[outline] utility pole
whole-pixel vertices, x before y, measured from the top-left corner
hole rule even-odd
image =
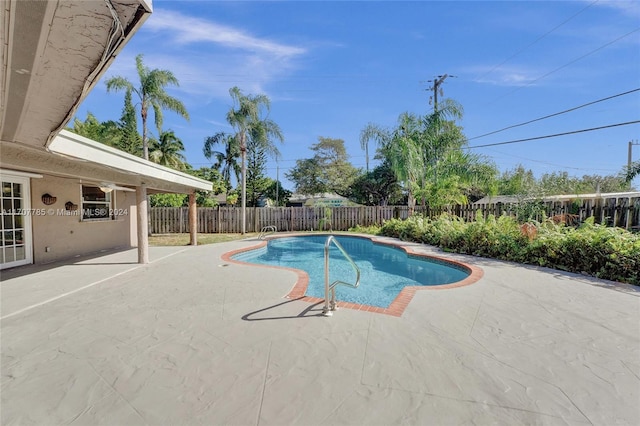
[[[457,76],[446,74],[437,76],[434,80],[429,80],[427,81],[434,84],[427,90],[433,90],[434,115],[436,115],[438,111],[438,93],[443,94],[441,87],[440,87],[447,78],[450,77],[454,78]],[[432,159],[434,172],[434,183],[438,182],[437,181],[437,159],[434,154]],[[425,207],[425,199],[423,195],[422,202],[423,207]],[[425,165],[425,175],[426,173],[426,163]],[[423,179],[423,187],[424,185],[424,177]],[[430,145],[430,151],[432,148]]]
[[[627,165],[628,169],[630,169],[632,164],[632,149],[633,145],[640,145],[636,139],[636,142],[630,141],[628,143],[628,160]]]
[[[442,75],[438,75],[434,80],[430,80],[427,82],[433,82],[433,85],[427,90],[433,90],[434,111],[437,111],[438,99],[438,91],[442,96],[442,89],[440,88],[441,84],[445,81],[446,78],[451,77],[457,77],[452,75],[446,74]]]

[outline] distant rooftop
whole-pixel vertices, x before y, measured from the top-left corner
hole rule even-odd
[[[298,204],[306,206],[323,205],[330,206],[328,205],[337,206],[353,206],[358,204],[351,201],[347,198],[334,193],[306,194],[294,193],[289,199],[289,204]]]
[[[598,198],[602,199],[615,198],[633,198],[640,197],[640,192],[636,191],[630,191],[628,192],[598,193],[580,194],[571,194],[557,195],[541,197],[542,201],[554,201],[575,200],[594,199]],[[510,195],[499,195],[495,196],[487,196],[471,204],[485,204],[508,203],[515,203],[522,199],[521,197]]]

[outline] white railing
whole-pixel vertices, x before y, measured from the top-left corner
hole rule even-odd
[[[355,288],[359,287],[360,279],[360,270],[353,260],[333,236],[329,236],[326,241],[324,249],[325,294],[325,301],[323,311],[322,310],[324,316],[331,316],[332,314],[337,308],[335,289],[336,285],[344,285]],[[339,280],[334,281],[333,283],[329,284],[329,253],[331,242],[335,245],[347,260],[350,264],[356,273],[356,279],[355,283],[349,283]]]
[[[258,237],[258,239],[264,240],[267,236],[277,232],[277,228],[275,226],[271,225],[270,226],[266,226],[262,228],[260,233]]]

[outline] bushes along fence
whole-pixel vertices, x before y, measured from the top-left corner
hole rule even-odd
[[[278,207],[246,208],[246,232],[259,232],[264,226],[276,226],[279,231],[296,231],[323,230],[345,231],[357,225],[362,226],[382,225],[383,222],[394,218],[405,219],[409,217],[409,210],[407,206],[360,206],[356,207]],[[593,215],[595,222],[632,230],[640,230],[640,197],[630,198],[611,198],[602,200],[562,201],[538,203],[536,220],[541,220],[545,217],[573,218],[580,223]],[[446,212],[470,222],[479,217],[487,218],[490,214],[498,217],[502,215],[517,216],[521,209],[518,204],[491,203],[487,204],[454,206],[435,209],[416,207],[413,213],[421,213],[432,218]],[[199,233],[241,233],[241,207],[217,207],[213,208],[199,207],[197,211]],[[150,211],[150,223],[152,232],[158,234],[188,232],[188,207],[152,207]]]

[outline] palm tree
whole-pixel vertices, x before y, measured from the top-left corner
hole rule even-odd
[[[389,135],[385,130],[378,126],[372,123],[368,123],[365,127],[360,134],[360,138],[361,148],[365,150],[366,162],[366,168],[367,174],[369,171],[369,141],[374,140],[379,148],[380,147],[387,143]]]
[[[408,196],[408,206],[411,214],[415,206],[415,196],[419,189],[419,183],[420,178],[424,173],[424,158],[419,140],[421,131],[419,118],[413,114],[406,112],[400,115],[398,127],[391,134],[390,141],[383,149],[399,181],[404,183]]]
[[[377,142],[380,155],[388,161],[399,182],[402,182],[407,192],[410,211],[413,211],[417,197],[422,198],[424,204],[428,201],[430,206],[464,202],[466,192],[477,187],[488,188],[495,174],[495,168],[486,162],[483,157],[461,151],[467,141],[454,120],[462,118],[462,107],[453,100],[446,99],[438,105],[438,109],[424,117],[406,112],[400,115],[397,126],[391,130],[387,130],[373,124],[368,124],[361,132],[361,145],[365,148],[370,139]]]
[[[418,142],[420,123],[419,118],[413,114],[406,112],[399,116],[397,128],[389,130],[372,123],[367,124],[360,134],[361,147],[367,151],[367,165],[368,163],[368,143],[371,139],[376,142],[378,152],[395,176],[398,182],[402,183],[407,192],[409,209],[412,213],[415,206],[415,195],[420,189],[418,183],[419,176],[421,176],[424,168],[423,163],[424,158],[421,154]]]
[[[246,163],[247,141],[249,137],[259,137],[263,139],[265,143],[269,143],[270,137],[282,138],[279,128],[270,120],[261,118],[261,114],[263,110],[268,113],[270,109],[270,101],[268,97],[264,95],[244,95],[237,86],[230,89],[230,94],[234,102],[234,105],[227,114],[227,121],[236,131],[235,136],[238,142],[241,155],[241,190],[242,222],[242,234],[246,234]]]
[[[462,106],[451,99],[446,99],[441,104],[441,108],[436,108],[433,113],[427,115],[421,119],[418,141],[423,157],[423,163],[424,171],[421,177],[422,181],[422,205],[425,206],[428,198],[430,205],[440,204],[439,192],[434,189],[443,186],[438,184],[438,172],[442,167],[441,162],[451,158],[451,153],[460,149],[466,141],[459,127],[455,124],[454,120],[462,118]],[[460,179],[455,179],[455,184],[448,183],[443,187],[456,187]],[[447,199],[463,199],[454,196]],[[444,178],[449,178],[450,174],[445,174]],[[428,187],[432,188],[431,192]]]
[[[252,146],[262,150],[268,155],[277,160],[280,156],[280,153],[277,147],[273,142],[273,138],[283,142],[284,138],[281,130],[277,123],[270,119],[266,118],[255,123],[251,128],[249,134],[249,139],[253,142]]]
[[[237,182],[240,182],[241,167],[237,160],[240,156],[240,148],[238,144],[238,139],[232,135],[222,132],[218,132],[214,136],[210,136],[205,139],[205,143],[203,149],[203,153],[207,159],[215,158],[214,168],[220,170],[222,176],[228,193],[232,187],[231,182],[231,174],[233,173]],[[214,145],[222,144],[224,147],[224,151],[214,151]]]
[[[634,177],[640,176],[640,161],[636,161],[636,162],[631,163],[631,165],[627,167],[625,171],[624,172],[624,180],[629,184],[636,178]]]
[[[185,164],[186,159],[182,153],[184,150],[184,146],[181,140],[177,138],[174,132],[170,130],[161,133],[158,141],[152,140],[150,153],[149,155],[152,162],[177,169],[183,169]]]
[[[169,85],[179,86],[179,82],[172,72],[167,70],[155,69],[151,70],[142,63],[143,54],[136,55],[136,65],[140,83],[139,87],[135,87],[131,82],[124,77],[118,76],[113,77],[106,81],[107,91],[117,91],[121,90],[130,91],[138,96],[140,104],[140,110],[142,121],[143,133],[142,137],[143,147],[143,158],[149,160],[149,151],[147,121],[149,109],[153,109],[156,126],[160,134],[163,121],[163,109],[168,109],[189,120],[189,115],[181,101],[171,96],[165,91],[165,87]]]

